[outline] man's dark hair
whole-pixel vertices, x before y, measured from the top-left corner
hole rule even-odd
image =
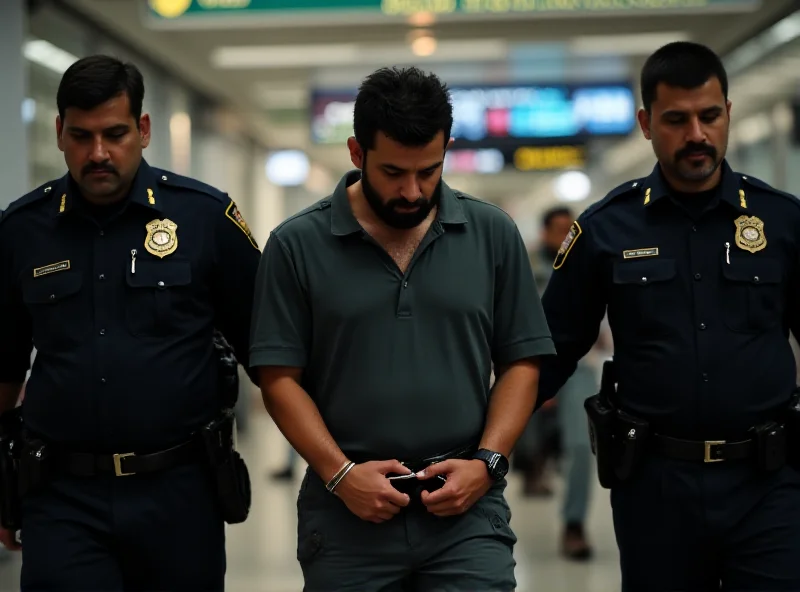
[[[69,67],[62,77],[57,93],[57,104],[59,115],[63,122],[66,109],[72,107],[84,110],[90,110],[121,94],[127,94],[129,100],[131,113],[138,127],[141,115],[144,95],[144,84],[142,75],[136,66],[105,55],[95,55],[80,59]]]
[[[365,152],[375,147],[376,135],[379,131],[403,145],[413,147],[423,146],[431,142],[439,131],[444,131],[444,146],[449,141],[453,120],[453,111],[447,86],[435,74],[426,74],[415,67],[405,68],[381,68],[370,75],[361,83],[354,107],[354,131],[356,140]]]
[[[701,44],[690,42],[673,42],[660,48],[649,57],[642,68],[641,77],[641,92],[644,109],[649,113],[656,98],[658,83],[685,89],[693,89],[701,86],[714,76],[719,80],[725,100],[728,96],[728,80],[726,71],[719,56],[709,48]]]
[[[548,209],[545,213],[542,218],[542,224],[544,228],[548,228],[551,224],[554,219],[562,216],[569,217],[572,221],[573,217],[573,213],[571,209],[567,207],[563,206],[559,206]]]

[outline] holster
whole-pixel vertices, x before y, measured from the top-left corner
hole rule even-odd
[[[610,489],[629,479],[646,453],[648,436],[650,432],[649,423],[622,410],[615,404],[616,394],[616,383],[613,360],[604,363],[600,392],[586,400],[584,404],[587,415],[591,447],[596,459],[599,482],[603,488]]]
[[[248,516],[251,505],[251,486],[248,469],[245,462],[236,449],[235,436],[236,429],[234,415],[232,409],[226,409],[221,417],[211,422],[200,431],[208,459],[210,471],[225,522],[232,524],[244,522]]]
[[[786,438],[786,459],[787,463],[797,470],[800,470],[800,386],[793,391],[785,416]]]
[[[240,384],[238,370],[238,363],[233,349],[223,336],[219,331],[215,331],[213,341],[215,350],[217,354],[218,378],[217,390],[221,399],[221,404],[223,408],[234,408],[238,400]]]
[[[0,527],[14,531],[21,529],[20,492],[20,459],[22,447],[22,417],[21,406],[3,413],[0,417]]]

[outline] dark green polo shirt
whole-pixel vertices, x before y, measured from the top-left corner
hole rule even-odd
[[[332,195],[283,222],[271,234],[263,254],[256,285],[250,364],[304,367],[303,385],[318,407],[331,434],[346,454],[405,460],[431,455],[479,440],[485,424],[492,362],[499,366],[525,358],[556,353],[543,313],[524,243],[512,219],[501,209],[453,190],[443,183],[439,212],[404,275],[389,256],[361,227],[352,213],[345,189],[360,175],[357,170],[343,177]]]

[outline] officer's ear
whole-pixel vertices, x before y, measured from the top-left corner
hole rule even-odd
[[[352,135],[347,141],[347,144],[350,154],[352,164],[359,170],[363,169],[364,161],[364,155],[363,150],[360,145]]]
[[[57,145],[60,151],[64,152],[62,139],[63,123],[61,120],[60,115],[56,115],[56,120]]]
[[[141,148],[144,149],[148,147],[150,141],[151,135],[151,121],[148,114],[144,114],[140,116],[139,125],[139,131],[141,142]]]
[[[643,108],[641,108],[637,114],[638,121],[641,128],[644,136],[647,140],[651,140],[651,118],[650,113]]]

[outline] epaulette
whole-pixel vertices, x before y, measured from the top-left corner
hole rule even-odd
[[[6,221],[12,214],[44,199],[49,199],[52,195],[51,191],[53,186],[60,182],[60,180],[53,180],[40,186],[9,204],[8,208],[0,216],[0,224]]]
[[[601,199],[588,206],[582,215],[584,219],[596,213],[608,205],[618,197],[635,192],[641,192],[642,185],[646,178],[641,178],[628,181],[616,187],[610,191]]]
[[[738,174],[744,183],[764,191],[785,197],[800,205],[800,201],[795,195],[778,189],[759,179],[745,174]]]
[[[226,203],[230,202],[230,197],[224,192],[210,185],[196,179],[180,175],[169,171],[153,168],[153,172],[156,176],[159,183],[167,186],[180,188],[210,196],[221,202]]]

